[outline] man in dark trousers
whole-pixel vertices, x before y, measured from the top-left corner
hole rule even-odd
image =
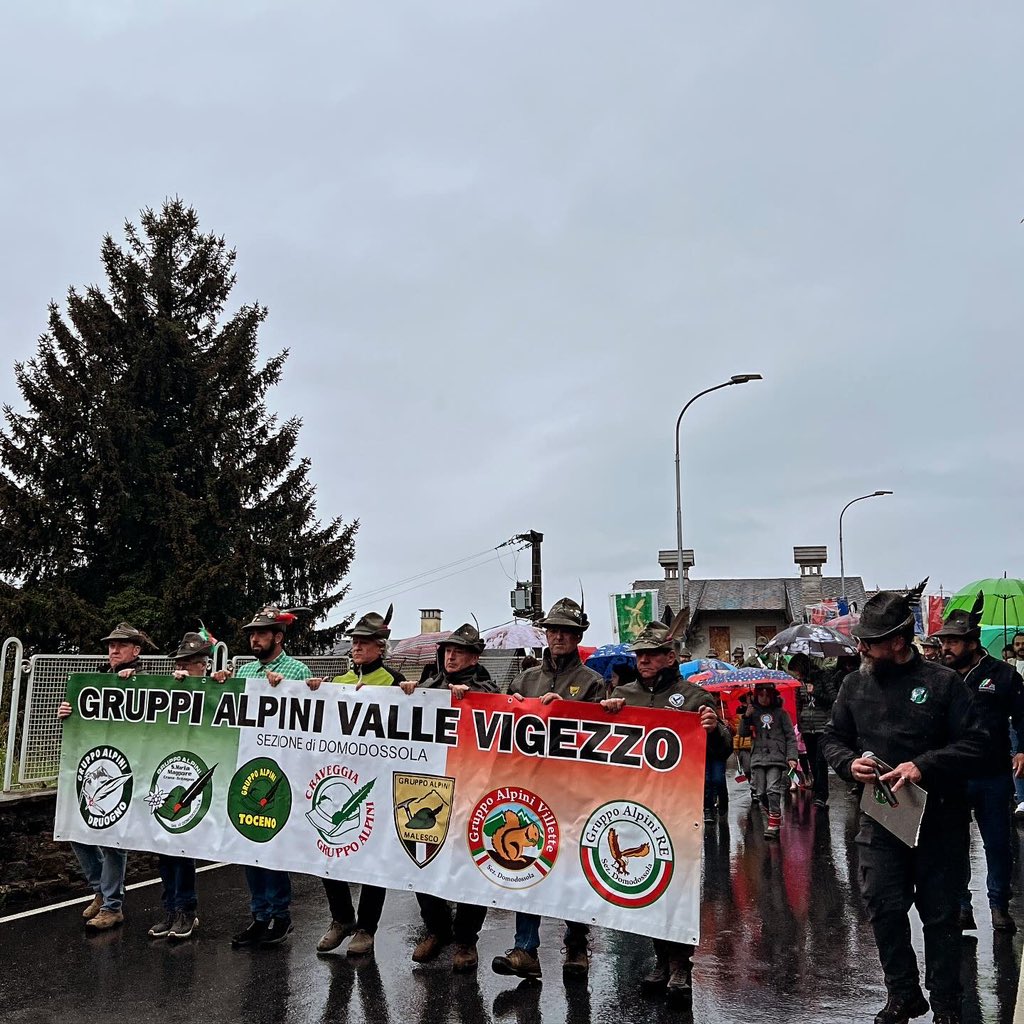
[[[647,625],[630,647],[637,657],[638,680],[617,687],[612,697],[602,701],[602,706],[612,713],[626,706],[698,712],[706,735],[707,756],[726,760],[732,748],[732,736],[726,724],[719,718],[716,698],[702,688],[683,679],[679,674],[676,642],[669,627],[655,622]],[[692,945],[653,939],[656,961],[654,968],[642,980],[642,989],[651,992],[664,991],[669,1001],[688,1006],[692,1000]]]
[[[924,585],[907,594],[881,591],[865,603],[860,623],[852,628],[862,660],[861,668],[844,679],[823,738],[826,759],[841,778],[867,785],[875,783],[877,764],[864,754],[872,753],[893,768],[880,776],[896,796],[906,783],[918,783],[928,794],[917,847],[912,848],[862,812],[858,834],[859,882],[877,945],[889,997],[875,1018],[875,1024],[902,1024],[929,1011],[929,1002],[922,993],[917,961],[912,947],[909,910],[915,904],[923,926],[926,982],[935,1024],[959,1024],[961,1017],[959,898],[965,884],[969,838],[967,779],[981,769],[989,742],[979,722],[970,693],[961,678],[949,668],[923,659],[914,646],[914,606]]]
[[[456,902],[454,918],[447,900],[431,894],[417,893],[417,899],[427,932],[412,952],[412,961],[422,963],[435,959],[446,945],[455,940],[452,968],[457,974],[474,970],[478,964],[477,941],[487,913],[486,906]],[[448,689],[456,700],[461,700],[469,691],[496,693],[499,689],[479,660],[486,644],[474,625],[465,622],[438,645],[437,661],[434,672],[418,685],[408,680],[399,685],[409,695],[417,688]]]
[[[959,673],[974,697],[975,707],[988,740],[984,766],[967,785],[968,799],[983,840],[987,864],[987,892],[993,929],[1013,933],[1017,926],[1009,913],[1013,830],[1010,800],[1013,790],[1011,774],[1018,779],[1024,772],[1024,753],[1011,754],[1009,727],[1010,720],[1019,737],[1024,729],[1024,683],[1012,665],[994,658],[982,647],[980,637],[980,613],[985,597],[981,593],[973,611],[959,610],[950,613],[941,629],[934,634],[942,643],[943,663]],[[964,931],[976,928],[967,881],[969,877],[969,863],[968,876],[961,893],[960,926]]]

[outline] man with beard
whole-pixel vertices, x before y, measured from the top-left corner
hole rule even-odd
[[[478,964],[477,941],[487,913],[487,907],[463,903],[456,903],[454,920],[447,900],[430,894],[416,893],[427,934],[416,946],[412,954],[412,961],[419,963],[434,960],[448,943],[455,942],[452,966],[454,973],[471,972]],[[496,693],[498,688],[485,668],[479,664],[484,642],[477,629],[468,622],[452,632],[438,647],[435,672],[418,685],[422,688],[449,689],[454,699],[460,700],[470,691]],[[403,691],[411,695],[418,684],[406,681],[400,684]]]
[[[875,1016],[875,1024],[902,1024],[929,1011],[929,1003],[921,991],[918,967],[911,941],[909,910],[914,903],[923,925],[926,981],[935,1024],[959,1024],[961,1017],[959,898],[965,884],[970,827],[965,780],[983,765],[988,739],[981,727],[967,686],[953,670],[923,659],[914,646],[914,606],[919,600],[924,584],[907,594],[881,591],[866,602],[859,624],[852,628],[863,665],[844,679],[823,739],[826,758],[841,778],[870,786],[876,779],[876,765],[869,752],[894,767],[881,776],[896,795],[906,783],[918,783],[928,794],[917,847],[910,847],[862,812],[856,841],[859,848],[859,881],[879,953],[888,995],[886,1006]]]
[[[589,621],[582,606],[570,598],[563,598],[553,605],[545,618],[538,623],[544,629],[548,646],[544,650],[541,664],[523,671],[510,683],[509,694],[516,700],[538,700],[543,705],[558,700],[600,702],[607,695],[603,676],[582,665],[578,649]],[[491,961],[494,973],[536,979],[541,976],[541,966],[537,955],[540,943],[540,916],[517,911],[514,947]],[[563,964],[563,978],[568,981],[585,979],[589,970],[588,947],[589,925],[567,921],[564,937],[565,956]]]
[[[79,862],[82,873],[95,896],[82,913],[87,931],[94,934],[115,927],[124,921],[122,909],[126,868],[127,850],[72,842],[71,846]],[[115,673],[122,679],[129,678],[142,668],[141,652],[144,645],[155,650],[155,646],[147,635],[126,622],[122,622],[100,643],[107,643],[109,663],[99,671]],[[72,714],[72,705],[64,700],[57,709],[57,718],[63,720]]]
[[[256,613],[251,621],[241,628],[247,635],[255,660],[244,664],[236,674],[238,678],[264,678],[272,688],[287,680],[304,681],[310,689],[316,690],[321,681],[315,679],[306,665],[284,653],[284,641],[287,627],[295,621],[295,614],[267,605]],[[232,947],[254,947],[276,945],[284,941],[292,930],[290,913],[291,883],[289,873],[246,864],[244,871],[251,896],[250,907],[252,919],[247,928],[231,937]],[[222,671],[214,674],[213,678],[221,682],[228,675]]]
[[[941,639],[944,664],[959,673],[974,697],[975,708],[987,737],[985,763],[967,783],[968,799],[982,837],[987,863],[987,892],[993,929],[1012,933],[1017,930],[1009,911],[1012,858],[1012,818],[1009,802],[1013,789],[1012,778],[1024,776],[1024,753],[1011,754],[1009,722],[1019,737],[1024,729],[1024,684],[1014,667],[989,655],[981,645],[980,618],[985,596],[980,593],[972,611],[960,610],[951,612],[936,636]],[[968,885],[970,863],[960,896],[960,928],[967,931],[976,928]]]
[[[921,642],[922,656],[927,661],[942,662],[942,646],[941,642],[936,635],[925,637]]]
[[[732,748],[732,736],[727,726],[719,718],[715,698],[700,687],[682,679],[678,671],[677,644],[669,627],[653,621],[647,625],[629,648],[636,653],[638,680],[616,687],[613,696],[601,702],[606,711],[615,712],[626,706],[697,712],[706,735],[707,756],[726,760]],[[654,968],[640,983],[645,991],[664,991],[670,1001],[688,1005],[692,999],[692,945],[653,939],[656,961]]]

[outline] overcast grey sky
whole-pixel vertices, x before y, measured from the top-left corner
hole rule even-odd
[[[1024,203],[1022,123],[1024,10],[1016,3],[735,4],[487,1],[386,4],[80,0],[8,6],[4,34],[0,310],[0,401],[19,402],[10,365],[32,354],[48,300],[100,277],[100,236],[174,193],[196,206],[205,229],[223,233],[239,252],[236,299],[269,305],[262,350],[292,349],[275,409],[304,418],[300,450],[312,457],[321,513],[361,519],[351,583],[356,594],[487,549],[526,529],[543,531],[546,602],[585,583],[594,644],[610,639],[607,593],[658,573],[656,549],[674,546],[673,423],[691,394],[739,372],[761,372],[766,380],[705,397],[686,414],[682,440],[685,545],[696,548],[696,576],[793,575],[792,545],[824,543],[838,575],[837,515],[847,499],[881,487],[897,494],[857,505],[845,518],[846,568],[870,585],[905,585],[927,575],[949,590],[988,575],[1022,575],[1019,351]],[[476,613],[483,626],[507,620],[512,556],[396,597],[396,637],[418,631],[418,607],[441,606],[448,628]]]

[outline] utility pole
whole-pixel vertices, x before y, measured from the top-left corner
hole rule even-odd
[[[517,607],[515,598],[516,592],[520,592],[529,587],[530,601],[529,609],[518,613],[519,617],[528,618],[535,622],[542,618],[544,613],[543,604],[541,546],[543,539],[543,534],[532,530],[526,533],[515,536],[512,540],[529,544],[531,548],[532,562],[532,578],[530,584],[518,582],[512,597],[513,610]]]

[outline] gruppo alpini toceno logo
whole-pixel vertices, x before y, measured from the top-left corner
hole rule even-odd
[[[580,851],[584,874],[592,888],[607,901],[621,907],[641,908],[651,905],[663,895],[671,882],[674,859],[672,843],[667,830],[658,817],[646,807],[629,799],[603,804],[590,815],[582,831]]]
[[[133,772],[127,757],[120,750],[108,745],[90,749],[80,760],[76,773],[76,787],[79,810],[87,826],[94,829],[106,828],[120,820],[128,810],[133,790]]]
[[[517,787],[503,787],[492,791],[478,801],[470,816],[467,835],[471,856],[482,873],[498,886],[510,889],[525,889],[543,880],[552,869],[559,850],[560,832],[555,814],[545,801],[530,791]]]
[[[232,825],[245,838],[254,842],[269,842],[283,829],[289,817],[292,804],[292,794],[288,779],[276,761],[260,756],[247,762],[235,772],[228,789],[227,808]]]

